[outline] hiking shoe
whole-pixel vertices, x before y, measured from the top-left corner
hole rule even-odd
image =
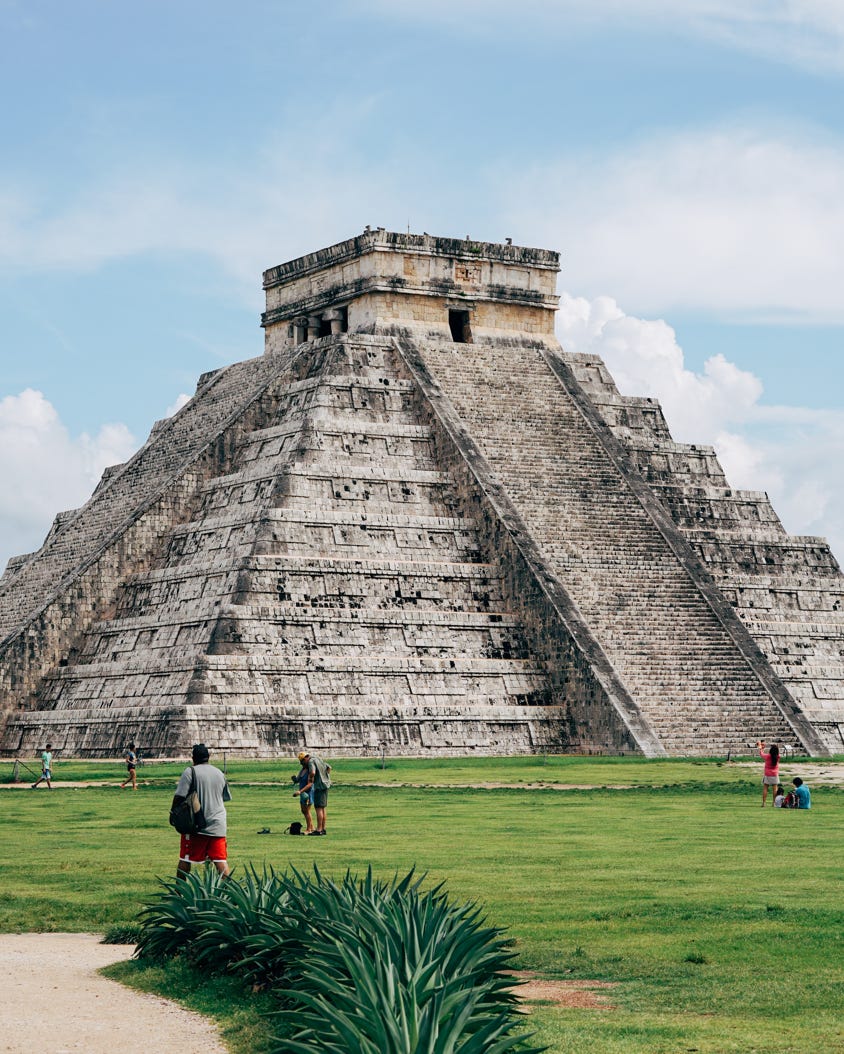
[[[270,834],[272,829],[264,827],[266,828],[261,829],[257,831],[257,834],[261,835]]]
[[[306,833],[310,836],[319,836],[322,832],[318,831],[313,831],[308,832]]]

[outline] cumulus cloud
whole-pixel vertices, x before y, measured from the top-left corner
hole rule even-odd
[[[177,397],[173,404],[166,409],[164,416],[166,418],[173,416],[191,400],[192,396],[185,393],[180,393]]]
[[[105,467],[127,460],[138,444],[124,424],[104,424],[95,436],[84,434],[72,437],[49,401],[39,391],[27,389],[0,400],[0,448],[4,452],[0,467],[0,571],[9,557],[37,548],[45,536],[57,512],[77,507],[88,500]]]
[[[730,482],[736,488],[767,492],[786,529],[793,534],[825,535],[839,559],[844,559],[844,483],[841,467],[844,463],[844,412],[768,405],[763,402],[763,384],[755,375],[736,366],[720,354],[708,359],[701,374],[688,369],[674,331],[665,321],[641,319],[626,314],[614,299],[605,296],[592,299],[562,294],[557,331],[565,350],[597,354],[604,360],[622,394],[650,396],[659,399],[675,440],[714,445]]]
[[[566,272],[590,298],[610,289],[620,301],[649,317],[684,308],[739,319],[821,323],[844,322],[841,294],[844,279],[844,142],[799,131],[730,125],[651,137],[615,147],[610,153],[566,155],[539,165],[491,163],[478,171],[464,199],[453,195],[451,168],[436,171],[402,157],[384,158],[374,167],[353,141],[367,122],[367,112],[334,121],[325,151],[310,159],[295,148],[297,126],[241,169],[178,166],[134,159],[133,171],[102,174],[96,184],[69,193],[60,210],[51,209],[33,190],[0,196],[0,266],[20,272],[58,268],[83,269],[152,252],[201,256],[217,265],[231,296],[234,291],[254,310],[261,304],[257,277],[265,267],[350,235],[348,216],[402,230],[409,214],[420,218],[417,226],[444,233],[471,230],[478,236],[496,237],[479,230],[480,219],[516,236],[516,242],[562,248]]]
[[[844,203],[839,189],[844,179],[844,143],[820,141],[804,135],[768,132],[742,127],[723,127],[642,140],[618,150],[611,156],[578,157],[535,167],[527,173],[500,173],[502,202],[511,228],[528,232],[533,244],[558,245],[564,250],[564,273],[574,276],[579,290],[593,297],[610,288],[616,297],[647,316],[683,307],[735,318],[795,322],[841,322],[844,318],[840,290],[844,282]]]

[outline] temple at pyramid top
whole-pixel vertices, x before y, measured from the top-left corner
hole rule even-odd
[[[306,747],[328,753],[499,754],[576,751],[681,755],[744,754],[760,738],[820,756],[844,747],[844,576],[823,538],[789,536],[765,494],[733,489],[710,446],[674,442],[657,401],[620,393],[601,358],[562,349],[553,334],[559,254],[546,250],[377,229],[265,271],[265,352],[202,375],[190,403],[154,427],[145,445],[125,464],[110,467],[82,508],[61,511],[39,550],[12,558],[0,580],[0,755],[34,754],[49,741],[66,755],[113,756],[134,740],[146,755],[183,755],[199,740],[219,752],[274,756]]]
[[[265,271],[266,310],[262,317],[268,351],[339,332],[375,332],[390,326],[413,327],[448,340],[467,343],[490,338],[501,331],[552,335],[559,298],[555,290],[560,255],[553,251],[502,244],[391,232],[379,228]]]

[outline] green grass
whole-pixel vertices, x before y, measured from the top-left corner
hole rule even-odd
[[[390,876],[416,865],[431,881],[446,880],[451,896],[480,899],[491,922],[509,927],[523,966],[551,979],[601,979],[616,985],[606,993],[616,1009],[572,1010],[547,1005],[536,1007],[529,1022],[555,1054],[587,1051],[668,1054],[692,1049],[708,1054],[776,1050],[779,1054],[844,1051],[844,1026],[839,1015],[841,985],[844,982],[844,909],[841,901],[840,848],[844,840],[844,792],[814,785],[811,813],[759,809],[758,772],[734,764],[602,758],[391,760],[383,771],[377,759],[336,762],[326,839],[287,838],[279,832],[299,814],[287,780],[296,763],[228,762],[235,798],[229,807],[230,857],[233,863],[308,868],[315,861],[326,872],[362,871],[371,863],[377,875]],[[128,922],[157,889],[156,876],[170,876],[176,866],[177,837],[166,824],[178,764],[140,769],[142,784],[149,769],[160,773],[137,794],[106,787],[60,791],[5,790],[0,814],[0,930],[104,930]],[[632,790],[462,789],[455,782],[539,782],[634,786]],[[250,1016],[235,991],[229,1022],[234,1050],[260,1050],[253,1023],[230,1024],[239,1015]],[[395,783],[433,785],[419,788],[364,786],[390,775]],[[78,764],[69,762],[56,778],[97,778],[69,774]],[[119,969],[140,979],[150,974],[130,964]]]
[[[343,784],[439,785],[486,782],[513,784],[582,784],[605,786],[686,786],[702,782],[719,784],[758,782],[756,770],[721,759],[670,759],[646,760],[641,758],[548,755],[504,758],[467,757],[463,758],[347,758],[334,761],[334,778]],[[211,757],[213,762],[226,769],[231,783],[281,783],[299,767],[292,757],[279,760],[247,760],[220,756]],[[117,759],[92,761],[64,760],[59,756],[54,768],[55,781],[92,781],[118,783],[126,776],[125,765]],[[145,762],[137,770],[139,782],[144,785],[173,785],[188,761]],[[800,773],[803,758],[784,759],[782,767],[784,777]],[[24,761],[31,771],[21,770],[21,778],[31,783],[40,772],[40,763],[31,758]],[[13,762],[0,760],[0,783],[11,782]],[[758,762],[758,756],[747,756],[744,761]]]

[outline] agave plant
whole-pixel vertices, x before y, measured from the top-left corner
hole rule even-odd
[[[185,878],[168,881],[161,880],[163,890],[154,901],[139,913],[140,935],[134,952],[137,958],[156,959],[171,957],[187,949],[201,930],[203,912],[222,895],[224,884],[215,869],[208,868],[201,872],[192,873]]]
[[[361,881],[348,874],[340,885],[323,880],[318,872],[310,890],[312,912],[310,937],[288,978],[289,986],[279,993],[289,1006],[279,1014],[290,1038],[280,1039],[274,1054],[294,1054],[319,1047],[324,1051],[393,1054],[495,1054],[511,1050],[532,1051],[515,1032],[517,1021],[513,1009],[512,978],[505,973],[513,957],[499,930],[485,927],[476,905],[453,906],[440,887],[423,894],[412,873],[389,884],[373,880],[371,872]]]
[[[287,895],[286,883],[269,868],[260,873],[251,867],[240,881],[222,879],[210,868],[171,882],[162,882],[164,892],[139,915],[141,934],[136,950],[138,958],[157,958],[183,953],[199,967],[211,973],[230,969],[254,983],[266,983],[282,974],[285,960],[287,917],[285,906]]]
[[[297,938],[296,916],[288,910],[290,897],[289,884],[284,877],[265,867],[261,873],[249,868],[240,884],[230,883],[226,903],[215,919],[208,919],[206,928],[195,941],[195,956],[199,962],[223,964],[252,983],[264,985],[271,983],[284,974],[292,957],[299,953],[300,943]],[[215,958],[213,951],[215,942],[221,950]]]
[[[296,1054],[318,1048],[330,1054],[500,1054],[510,1051],[534,1052],[518,1034],[509,968],[513,955],[500,930],[487,926],[476,904],[453,905],[440,885],[425,893],[414,871],[388,882],[374,878],[370,868],[362,879],[348,872],[339,883],[326,879],[315,866],[313,875],[247,869],[243,880],[222,880],[213,869],[189,875],[186,880],[162,883],[164,890],[139,916],[141,931],[135,955],[148,959],[183,953],[206,972],[228,970],[254,983],[271,984],[284,1009],[278,1011],[289,1038],[280,1039],[275,1054]]]
[[[411,985],[402,982],[399,969],[385,954],[371,954],[360,949],[342,948],[339,954],[344,963],[344,974],[339,977],[313,963],[308,988],[290,994],[300,1008],[283,1015],[293,1034],[280,1040],[273,1054],[304,1054],[317,1048],[330,1054],[425,1054],[502,1054],[506,1051],[536,1052],[538,1048],[528,1048],[515,1030],[517,1022],[511,1009],[490,1007],[483,987],[467,987],[463,978],[447,978],[435,965],[417,975]]]

